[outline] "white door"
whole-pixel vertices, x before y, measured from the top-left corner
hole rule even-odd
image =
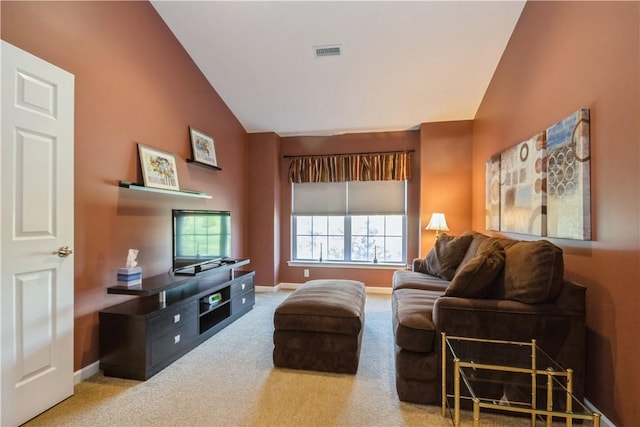
[[[0,235],[0,426],[11,426],[23,423],[73,394],[73,333],[74,271],[73,254],[53,254],[62,246],[73,248],[74,218],[73,214],[74,76],[3,41],[1,48]]]

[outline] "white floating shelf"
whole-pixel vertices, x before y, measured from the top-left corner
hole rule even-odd
[[[157,193],[169,195],[174,196],[179,196],[197,198],[211,199],[213,197],[211,195],[201,192],[192,191],[188,190],[183,190],[179,191],[146,187],[142,185],[125,181],[120,181],[119,184],[120,187],[138,191]]]

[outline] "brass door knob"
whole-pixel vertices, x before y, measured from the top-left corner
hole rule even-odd
[[[73,250],[71,249],[67,246],[61,246],[57,251],[53,252],[53,254],[57,254],[60,257],[66,257],[72,254],[73,254]]]

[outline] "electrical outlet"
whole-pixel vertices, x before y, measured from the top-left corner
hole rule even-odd
[[[304,269],[304,272],[303,273],[305,278],[308,278],[309,276],[309,269]]]

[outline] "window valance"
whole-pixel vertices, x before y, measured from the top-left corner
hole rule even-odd
[[[291,159],[288,174],[290,183],[342,182],[347,181],[374,181],[407,180],[411,179],[411,159],[412,151],[405,151],[401,152],[385,152],[302,156],[285,156]]]

